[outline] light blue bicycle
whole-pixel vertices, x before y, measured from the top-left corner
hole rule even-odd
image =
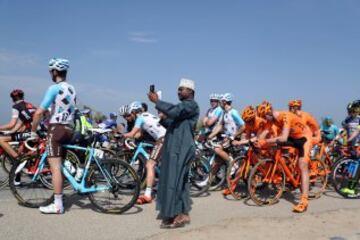
[[[68,152],[80,151],[85,153],[85,165],[82,177],[77,181],[75,176],[78,159],[77,154],[67,154],[65,161],[68,164],[62,166],[62,171],[67,181],[72,187],[76,191],[80,194],[87,194],[92,204],[100,211],[104,213],[122,213],[128,210],[135,204],[140,192],[140,181],[134,169],[127,163],[119,159],[106,157],[104,151],[95,148],[97,141],[95,138],[91,146],[87,148],[74,145],[64,145]],[[44,176],[48,178],[50,173],[47,163],[47,151],[35,157],[25,157],[11,168],[10,175],[10,188],[13,194],[17,199],[20,205],[28,207],[38,207],[47,205],[53,201],[53,194],[52,190],[45,188],[41,180]],[[21,184],[16,186],[14,180],[17,174],[21,174]],[[93,132],[101,134],[109,130],[97,129],[92,129]],[[36,171],[29,171],[29,169],[36,167]]]

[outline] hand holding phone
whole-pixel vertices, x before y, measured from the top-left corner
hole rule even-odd
[[[150,92],[154,93],[155,91],[155,85],[150,85]]]

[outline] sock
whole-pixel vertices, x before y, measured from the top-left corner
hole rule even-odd
[[[54,201],[55,205],[58,209],[62,209],[63,207],[63,200],[62,198],[63,194],[54,194]]]
[[[152,190],[152,188],[150,187],[146,187],[145,192],[144,196],[145,195],[147,197],[151,198]]]

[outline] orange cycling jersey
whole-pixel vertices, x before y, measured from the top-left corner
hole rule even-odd
[[[320,128],[317,122],[313,116],[310,113],[306,112],[300,112],[300,114],[299,116],[302,120],[310,129],[314,135],[320,130]]]
[[[259,117],[255,117],[253,124],[248,124],[246,121],[245,126],[244,133],[245,133],[247,138],[250,138],[252,133],[253,134],[258,135],[258,133],[262,131],[265,127],[266,125],[266,121],[263,119]]]
[[[278,117],[276,117],[274,122],[273,123],[281,132],[284,128],[289,128],[290,130],[289,137],[296,139],[309,136],[308,135],[308,131],[306,126],[301,119],[301,118],[294,114],[289,112],[279,112],[279,113]],[[268,122],[267,124],[267,128],[270,132],[272,128],[272,123]]]

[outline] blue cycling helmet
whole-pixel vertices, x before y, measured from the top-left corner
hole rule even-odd
[[[117,117],[117,113],[116,112],[112,112],[109,114],[110,118],[114,118]]]
[[[52,58],[49,62],[49,70],[53,70],[54,69],[58,71],[66,71],[68,70],[70,66],[69,65],[69,61],[67,59],[57,58]]]

